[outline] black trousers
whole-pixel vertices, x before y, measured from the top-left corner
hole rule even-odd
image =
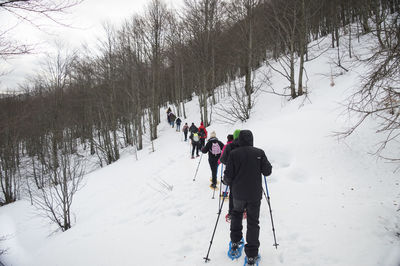
[[[258,250],[260,245],[259,238],[259,233],[260,229],[259,224],[259,219],[261,200],[253,202],[250,202],[233,199],[233,209],[231,212],[231,220],[230,235],[232,243],[240,241],[243,235],[242,232],[243,227],[242,225],[243,213],[246,208],[247,214],[247,226],[246,239],[245,252],[248,257],[256,257],[258,254]]]
[[[199,156],[199,143],[197,142],[193,142],[192,140],[192,158],[194,155],[195,149],[196,151],[196,156]]]
[[[205,145],[205,138],[200,138],[200,146],[202,149]]]
[[[218,162],[218,157],[215,158],[209,157],[209,164],[211,169],[212,175],[212,183],[215,184],[217,183],[217,178]]]

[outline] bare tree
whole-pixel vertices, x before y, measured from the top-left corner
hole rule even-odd
[[[39,168],[35,169],[36,175],[41,175],[47,182],[44,187],[34,189],[31,193],[33,203],[38,209],[40,213],[49,219],[59,227],[63,231],[65,231],[72,227],[72,214],[71,207],[75,193],[79,190],[85,170],[84,160],[82,162],[78,156],[74,156],[65,152],[60,152],[58,159],[58,167],[54,169],[53,165],[46,163]]]
[[[209,125],[208,110],[208,97],[209,95],[213,96],[213,92],[216,86],[215,75],[216,70],[215,55],[217,33],[221,23],[222,14],[221,9],[222,5],[220,0],[203,0],[199,1],[195,0],[185,1],[186,7],[186,13],[185,22],[187,26],[187,33],[190,39],[190,48],[193,59],[193,68],[195,69],[194,78],[195,83],[194,86],[199,97],[199,103],[201,119],[207,127]]]
[[[147,40],[152,51],[149,53],[151,65],[151,101],[149,123],[151,140],[157,139],[157,127],[160,122],[160,115],[159,110],[161,99],[160,100],[161,90],[161,82],[162,58],[165,45],[165,37],[166,25],[169,15],[166,5],[162,0],[152,0],[148,7],[146,16]]]
[[[246,91],[244,89],[246,82],[246,78],[243,79],[237,79],[233,81],[229,84],[227,89],[230,91],[229,96],[229,103],[221,103],[215,107],[216,111],[217,121],[228,124],[233,124],[239,121],[243,122],[247,121],[250,117],[252,108],[254,107],[256,97],[252,97],[249,104],[249,98]],[[256,85],[254,81],[255,77],[253,76],[251,82],[253,96],[256,96],[262,84],[268,83],[268,80],[264,80]]]
[[[376,154],[391,161],[400,162],[400,158],[396,156],[386,156],[384,152],[388,145],[398,145],[400,138],[400,56],[400,27],[398,22],[400,17],[397,15],[388,20],[388,23],[385,28],[384,32],[381,32],[381,40],[378,46],[373,48],[374,54],[363,62],[368,64],[369,70],[360,89],[349,98],[348,105],[348,111],[358,114],[359,119],[351,128],[341,134],[343,136],[347,136],[351,134],[369,117],[373,117],[379,122],[379,127],[376,132],[384,135],[385,137],[376,152]]]
[[[240,31],[239,40],[244,40],[241,47],[244,52],[243,56],[245,59],[243,69],[244,67],[245,82],[244,86],[247,97],[247,105],[246,109],[250,110],[253,104],[252,95],[254,91],[252,80],[252,73],[254,62],[255,55],[254,57],[256,43],[255,42],[255,28],[257,23],[256,18],[256,9],[260,7],[262,0],[232,0],[228,8],[229,17],[231,21],[231,24],[238,23]]]
[[[0,14],[7,15],[15,18],[19,21],[27,22],[34,27],[41,29],[41,25],[35,22],[33,18],[36,17],[40,17],[57,24],[66,26],[58,16],[58,15],[63,13],[70,8],[79,4],[83,0],[65,0],[67,1],[51,0],[4,0],[0,2]],[[23,43],[12,38],[16,25],[8,27],[0,27],[0,56],[4,59],[17,55],[28,53],[34,49],[34,45],[29,43]]]

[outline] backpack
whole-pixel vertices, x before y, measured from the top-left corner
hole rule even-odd
[[[211,152],[213,155],[217,155],[221,153],[221,149],[219,143],[217,142],[213,143],[212,142]]]
[[[194,133],[193,136],[193,141],[198,142],[199,141],[199,137],[198,133]]]
[[[199,131],[199,136],[201,137],[205,137],[205,132],[203,128],[202,127]]]

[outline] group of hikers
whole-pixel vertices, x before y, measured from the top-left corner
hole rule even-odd
[[[171,108],[169,107],[167,110],[167,119],[168,123],[172,126],[173,129],[175,122],[176,124],[176,131],[180,131],[180,127],[182,120],[173,113],[172,112]]]
[[[241,254],[241,250],[244,246],[246,256],[245,261],[245,265],[258,265],[260,257],[258,253],[260,244],[259,239],[259,218],[262,195],[262,175],[269,176],[272,171],[272,167],[263,150],[253,146],[253,133],[249,130],[237,130],[227,136],[227,143],[224,145],[217,137],[215,131],[210,133],[210,137],[206,143],[208,135],[206,128],[202,121],[198,129],[193,122],[189,128],[186,122],[182,129],[185,141],[189,140],[187,136],[190,131],[191,148],[191,159],[199,156],[199,150],[203,153],[208,153],[208,159],[212,174],[211,187],[215,189],[217,185],[217,175],[218,165],[222,163],[225,167],[222,183],[229,187],[230,191],[229,196],[229,209],[227,217],[230,221],[230,236],[231,242],[229,246],[228,256],[232,258],[238,258]],[[247,222],[246,245],[244,243],[242,228],[243,214],[247,214]],[[181,121],[178,117],[175,122],[180,126]],[[173,122],[169,121],[173,128]]]

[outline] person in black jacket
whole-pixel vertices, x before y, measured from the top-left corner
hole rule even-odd
[[[240,130],[238,129],[234,131],[233,136],[234,140],[230,144],[225,147],[225,149],[220,158],[220,162],[226,165],[227,165],[229,156],[231,151],[236,148],[239,147],[238,137],[239,137]]]
[[[191,127],[190,125],[189,130],[189,132],[192,133],[195,131],[198,132],[198,129],[192,121]]]
[[[180,132],[178,131],[180,131],[180,126],[182,121],[179,117],[175,120],[176,126],[176,131]]]
[[[189,129],[188,125],[186,122],[185,125],[184,124],[182,131],[183,129],[184,137],[185,137],[184,141],[187,141],[187,137]]]
[[[262,196],[262,175],[269,176],[272,171],[272,167],[263,150],[253,146],[253,136],[251,130],[241,130],[239,136],[239,147],[230,152],[228,161],[223,180],[224,184],[228,185],[232,188],[233,196],[233,209],[231,213],[231,219],[230,236],[233,247],[237,247],[242,238],[242,220],[244,208],[247,210],[247,227],[245,251],[248,259],[248,264],[250,265],[258,260],[259,238],[259,219],[260,207]]]
[[[224,146],[224,144],[216,138],[216,134],[214,130],[210,135],[210,138],[205,146],[201,149],[202,153],[207,153],[208,151],[208,159],[210,166],[212,174],[212,182],[211,187],[216,188],[217,182],[218,158],[219,159],[222,150]]]
[[[192,148],[191,157],[192,159],[196,158],[194,156],[195,149],[196,151],[196,157],[199,157],[200,141],[200,136],[198,135],[198,131],[197,127],[194,126],[194,124],[191,124],[195,127],[192,130],[190,135],[189,138],[191,140]]]

